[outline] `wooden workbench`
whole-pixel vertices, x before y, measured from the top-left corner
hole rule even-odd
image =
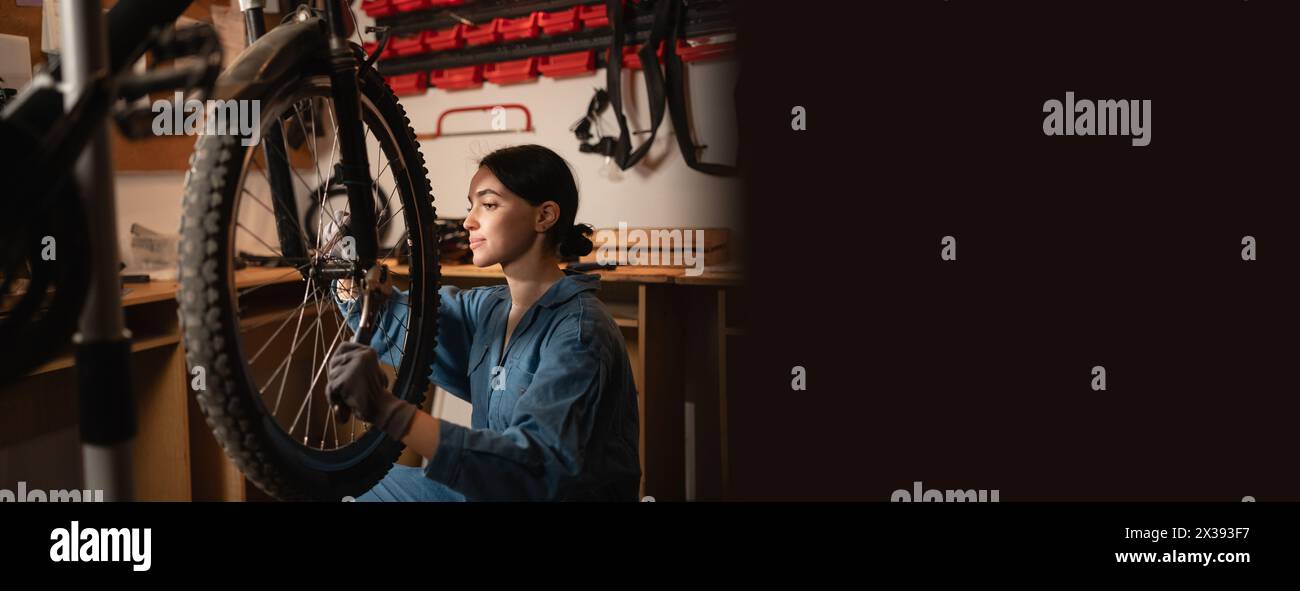
[[[692,277],[672,267],[626,267],[597,272],[602,278],[600,296],[623,331],[637,383],[641,414],[641,445],[644,493],[662,500],[707,499],[724,499],[726,482],[726,383],[728,342],[744,334],[736,319],[727,317],[728,302],[737,298],[740,279],[738,273],[707,273]],[[133,451],[137,498],[143,500],[245,500],[265,498],[244,480],[216,443],[193,399],[176,312],[176,281],[127,284],[122,300],[128,328],[133,332],[132,360],[139,428]],[[0,488],[24,479],[30,488],[81,488],[81,460],[76,438],[76,391],[71,350],[35,369],[26,379],[0,392]],[[469,265],[442,266],[442,283],[467,288],[504,282],[499,266],[480,269]],[[297,272],[282,268],[250,268],[236,272],[236,287],[300,282]],[[241,325],[249,335],[260,323],[246,317]],[[688,430],[687,405],[694,409],[693,428]],[[291,297],[282,297],[286,310],[299,303]],[[694,442],[696,454],[687,458],[687,441]]]

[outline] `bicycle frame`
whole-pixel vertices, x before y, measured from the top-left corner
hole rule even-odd
[[[75,338],[85,487],[102,490],[109,502],[134,499],[131,447],[136,428],[130,374],[130,332],[125,328],[118,275],[119,259],[111,153],[104,117],[87,123],[91,128],[90,141],[77,162],[75,176],[88,221],[92,277]],[[108,69],[108,47],[101,6],[98,0],[69,0],[63,3],[61,66],[67,106],[86,93],[96,76]]]

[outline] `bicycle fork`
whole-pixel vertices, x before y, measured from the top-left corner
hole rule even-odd
[[[355,242],[355,259],[349,274],[355,280],[363,280],[367,271],[375,265],[378,254],[378,243],[373,182],[369,170],[358,79],[358,60],[347,39],[340,0],[326,0],[326,19],[329,29],[329,50],[331,93],[336,119],[340,159],[339,178],[347,193],[350,211],[349,234]],[[291,260],[306,260],[304,233],[299,222],[284,134],[278,125],[273,125],[263,137],[263,150],[267,165],[278,236],[283,256]],[[262,16],[265,0],[241,0],[249,42],[253,44],[265,31]],[[311,9],[301,5],[295,17],[304,20],[314,17]],[[324,199],[324,195],[315,195],[315,199]]]

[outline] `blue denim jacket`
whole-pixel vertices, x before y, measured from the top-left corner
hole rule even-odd
[[[637,500],[641,475],[638,450],[639,425],[636,389],[621,330],[595,294],[599,287],[599,276],[567,272],[565,277],[555,283],[520,320],[503,355],[501,349],[511,303],[506,285],[463,290],[449,285],[442,288],[436,353],[429,379],[472,405],[471,429],[440,420],[440,445],[424,471],[427,476],[465,495],[470,500]],[[371,343],[382,360],[397,359],[386,343],[403,343],[407,293],[396,289],[395,302],[386,306]],[[360,313],[352,309],[347,322],[355,327]],[[339,302],[344,315],[353,307]]]

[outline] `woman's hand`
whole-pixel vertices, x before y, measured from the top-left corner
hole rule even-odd
[[[342,301],[349,301],[357,298],[362,294],[359,289],[353,290],[353,280],[349,278],[337,279],[335,285],[335,291]],[[385,282],[380,284],[379,293],[381,297],[380,303],[386,300],[393,295],[394,289],[391,278],[392,274],[390,271],[385,278]]]
[[[347,301],[355,299],[360,294],[353,291],[352,286],[354,282],[350,279],[337,279],[335,286],[335,290],[340,299]]]
[[[344,405],[360,419],[372,424],[398,441],[405,436],[418,409],[413,405],[394,396],[387,388],[387,378],[380,367],[376,351],[365,345],[342,341],[328,363],[326,393],[331,404]],[[340,413],[339,420],[344,422],[347,417]]]

